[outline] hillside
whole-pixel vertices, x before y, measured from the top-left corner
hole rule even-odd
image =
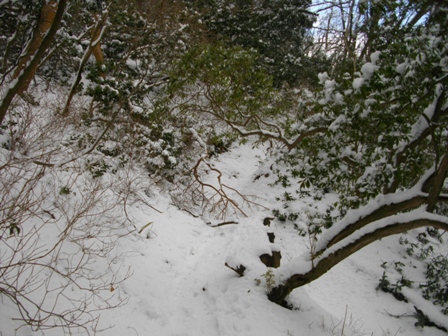
[[[277,0],[273,1],[191,0],[44,0],[22,1],[0,1],[0,335],[109,335],[214,336],[287,335],[445,335],[448,331],[448,145],[448,9],[446,1],[416,0]]]
[[[417,302],[399,302],[391,295],[375,289],[383,272],[382,263],[396,258],[403,248],[397,243],[398,237],[388,238],[369,246],[340,264],[317,281],[293,292],[290,299],[294,310],[288,310],[272,303],[266,297],[266,268],[255,256],[270,249],[263,220],[272,214],[266,209],[254,207],[244,209],[248,217],[234,216],[227,220],[239,223],[211,227],[223,221],[211,219],[211,224],[176,208],[164,191],[154,187],[146,201],[162,213],[141,204],[136,204],[128,209],[138,229],[152,223],[140,233],[134,233],[122,239],[112,253],[119,258],[112,263],[120,275],[125,275],[129,266],[133,276],[116,286],[113,294],[127,301],[122,307],[99,312],[98,335],[203,335],[298,335],[400,335],[413,336],[446,334],[434,328],[416,328],[413,305]],[[265,176],[254,181],[255,177],[269,169],[270,161],[263,148],[252,149],[251,145],[241,145],[213,160],[213,165],[223,173],[223,181],[246,195],[256,195],[259,205],[272,206],[275,202],[276,189],[267,185],[273,179]],[[274,220],[270,228],[276,235],[276,243],[283,254],[281,263],[286,263],[294,257],[308,251],[306,238],[299,236],[292,225]],[[12,320],[16,312],[8,301],[2,303],[1,332],[6,335],[17,326]],[[246,262],[249,270],[242,278],[223,264],[234,256]],[[30,329],[22,326],[14,335],[30,335]],[[60,335],[59,329],[42,332],[46,335]],[[99,262],[105,268],[107,263]]]

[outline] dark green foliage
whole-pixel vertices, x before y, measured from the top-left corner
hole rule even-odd
[[[377,290],[380,289],[386,292],[389,290],[390,283],[387,276],[385,271],[384,271],[382,276],[379,280],[379,283],[377,287]]]
[[[442,185],[447,173],[440,160],[447,157],[446,146],[448,67],[447,35],[445,31],[447,21],[446,10],[441,10],[432,17],[422,20],[422,26],[402,30],[387,26],[382,27],[394,36],[384,44],[371,35],[372,40],[368,47],[376,46],[382,50],[371,49],[366,53],[366,61],[355,61],[351,72],[344,63],[331,77],[326,73],[319,74],[321,89],[311,91],[305,90],[297,92],[296,99],[298,114],[285,122],[284,133],[291,140],[304,138],[295,147],[287,146],[287,150],[278,153],[275,172],[278,178],[276,184],[284,187],[285,191],[276,199],[284,205],[273,212],[282,221],[293,221],[300,235],[310,235],[310,252],[313,257],[313,239],[325,228],[326,222],[330,226],[347,213],[356,214],[356,219],[348,216],[340,222],[341,234],[328,235],[321,245],[318,255],[351,239],[353,233],[370,227],[376,234],[375,224],[387,225],[389,219],[393,222],[409,211],[418,207],[422,203],[403,202],[407,207],[398,206],[392,200],[399,199],[403,195],[421,192],[422,197],[431,190],[437,200],[438,195],[432,181],[427,181],[424,186],[416,183],[425,179],[435,166],[441,170],[438,184]],[[406,242],[402,258],[383,274],[378,287],[404,301],[403,288],[412,286],[415,279],[407,275],[411,262],[418,265],[423,278],[423,263],[436,253],[436,244],[431,244],[434,233],[421,233]],[[320,190],[319,199],[327,190],[338,195],[338,202],[333,204],[335,211],[324,217],[324,209],[314,210],[306,198]],[[282,295],[292,288],[298,287],[295,282],[306,276],[299,274],[288,279],[290,286],[279,286],[271,292],[273,301],[281,303]],[[445,300],[446,290],[441,279],[429,282],[424,286],[440,291],[436,294],[425,293],[437,302]],[[432,262],[426,276],[432,276],[435,268],[442,274],[443,263]],[[446,216],[446,205],[435,205],[436,213]],[[366,1],[374,7],[382,5],[386,1]],[[441,24],[442,16],[445,20],[443,25],[431,23],[432,18]],[[355,243],[361,243],[367,235],[360,237]],[[405,231],[406,223],[396,225]],[[429,205],[427,211],[432,212],[433,205]],[[373,26],[365,29],[371,34]],[[440,223],[446,223],[445,218],[440,218]],[[306,131],[313,136],[306,138]],[[308,130],[319,130],[314,134]],[[382,31],[376,27],[375,33]],[[292,200],[300,197],[299,201]]]
[[[21,229],[17,223],[14,222],[10,224],[8,228],[10,237],[11,236],[18,235],[21,233]]]
[[[375,61],[366,65],[353,77],[347,74],[339,80],[329,78],[327,74],[320,74],[322,91],[300,99],[314,106],[314,120],[322,120],[321,125],[328,127],[327,133],[313,137],[312,141],[304,141],[299,149],[287,153],[278,163],[288,165],[288,176],[292,179],[298,176],[306,181],[311,181],[313,185],[319,189],[329,188],[341,194],[341,212],[344,208],[357,207],[382,192],[393,192],[400,188],[407,188],[415,182],[415,177],[420,175],[438,160],[443,150],[444,125],[447,121],[446,113],[440,112],[441,105],[446,96],[443,86],[436,78],[446,81],[447,67],[439,61],[448,54],[440,31],[437,27],[426,34],[420,35],[409,34],[404,40],[399,39],[376,55]],[[432,128],[432,140],[426,132],[410,146],[404,147],[415,135],[413,130],[423,122],[422,112],[429,106],[440,111]]]
[[[42,1],[25,0],[27,1],[3,1],[0,5],[0,73],[2,76],[0,84],[5,80],[4,76],[10,72],[15,65],[15,61],[17,60],[24,49],[27,41],[36,23],[39,14],[39,10]]]
[[[199,11],[213,38],[217,40],[224,40],[227,46],[240,46],[247,49],[255,49],[261,56],[258,63],[269,69],[269,73],[274,77],[276,85],[281,85],[284,81],[291,85],[306,81],[314,80],[315,75],[307,71],[311,64],[314,71],[318,68],[317,64],[325,64],[324,58],[314,58],[310,60],[305,50],[310,42],[307,38],[307,30],[311,28],[315,18],[307,9],[311,2],[307,0],[241,1],[217,0],[207,2],[191,0],[186,2],[192,8]]]
[[[170,111],[161,107],[159,100],[163,86],[167,84],[169,68],[176,57],[184,51],[192,31],[182,20],[186,19],[181,5],[176,1],[165,1],[158,6],[144,2],[132,2],[113,0],[97,6],[101,2],[89,2],[92,6],[84,6],[82,2],[75,2],[68,8],[54,48],[38,74],[48,81],[72,85],[73,79],[78,74],[80,82],[72,93],[89,102],[80,107],[70,106],[64,113],[76,115],[78,112],[82,123],[81,134],[70,136],[76,138],[79,148],[88,151],[93,151],[106,157],[104,162],[100,160],[88,164],[88,168],[96,178],[108,171],[114,171],[128,162],[137,160],[151,172],[163,175],[171,174],[183,152],[182,132],[178,131],[175,118],[169,115]],[[100,61],[91,55],[89,62],[80,62],[89,53],[90,45],[94,39],[95,26],[102,32],[100,42],[104,61]]]
[[[286,103],[272,84],[272,79],[257,63],[259,56],[255,51],[243,49],[239,47],[228,48],[222,45],[201,45],[192,48],[178,61],[170,74],[170,82],[168,88],[168,93],[172,99],[165,102],[174,107],[165,107],[165,111],[171,108],[173,112],[171,116],[176,122],[178,129],[187,134],[193,126],[198,136],[202,138],[204,144],[208,145],[210,154],[226,150],[235,139],[235,134],[257,130],[264,118],[268,119],[275,118],[282,110]]]
[[[2,1],[0,5],[0,77],[1,75],[0,84],[4,83],[8,75],[12,75],[12,71],[17,64],[18,59],[20,58],[21,54],[25,52],[26,46],[33,34],[33,30],[36,26],[39,18],[40,9],[44,1],[38,0],[26,0],[24,1]]]
[[[427,280],[419,284],[421,294],[425,299],[433,302],[434,304],[442,307],[442,313],[448,314],[448,261],[447,256],[436,252],[439,245],[443,245],[443,241],[438,230],[430,229],[425,230],[427,231],[417,232],[399,238],[399,242],[404,248],[403,261],[393,262],[394,267],[393,270],[387,268],[387,261],[383,265],[389,275],[395,277],[399,274],[402,278],[394,284],[390,284],[385,271],[378,287],[384,291],[392,294],[399,293],[402,297],[401,290],[402,286],[411,287],[414,282],[404,277],[410,268],[418,268]],[[406,263],[405,260],[411,260]]]
[[[210,135],[207,144],[209,148],[209,152],[208,154],[210,157],[217,156],[220,154],[227,152],[230,148],[233,139],[230,137],[224,134],[222,135]]]
[[[397,300],[407,302],[409,301],[406,298],[402,293],[402,288],[405,287],[411,288],[414,282],[406,278],[402,273],[402,267],[404,264],[400,262],[395,262],[395,271],[401,275],[401,278],[394,283],[391,283],[388,277],[386,272],[387,268],[387,261],[382,266],[386,269],[383,273],[382,277],[380,278],[379,283],[376,289],[379,290],[380,288],[383,292],[392,294]]]
[[[107,163],[106,162],[106,161],[102,159],[94,162],[88,162],[86,165],[86,170],[90,172],[93,178],[98,178],[104,175],[106,172],[110,171],[111,166]]]
[[[62,195],[67,195],[71,193],[69,192],[71,192],[69,187],[68,186],[64,186],[60,188],[59,194]]]
[[[448,315],[448,259],[446,255],[437,255],[430,259],[430,260],[427,264],[426,277],[427,281],[419,286],[422,288],[423,297],[428,300],[432,300],[434,304],[439,305],[443,307],[442,312],[446,315]]]

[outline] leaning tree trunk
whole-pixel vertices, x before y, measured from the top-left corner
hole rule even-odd
[[[13,80],[19,77],[21,73],[27,66],[30,59],[34,56],[41,45],[47,33],[50,29],[54,22],[56,15],[58,7],[58,0],[52,0],[43,3],[41,11],[36,26],[32,35],[31,39],[27,45],[25,51],[19,58],[17,67],[16,67],[12,77]],[[37,64],[34,64],[33,67],[28,69],[29,75],[26,80],[21,87],[21,91],[25,91],[29,84],[37,69]]]
[[[281,284],[275,287],[269,292],[268,297],[271,301],[283,306],[287,306],[286,301],[287,296],[296,288],[303,286],[319,278],[339,263],[364,247],[376,241],[391,235],[402,233],[414,229],[422,227],[432,227],[444,230],[448,230],[448,223],[443,222],[430,218],[422,218],[414,220],[408,220],[409,217],[404,216],[402,221],[398,216],[395,223],[377,229],[360,237],[353,242],[321,258],[317,258],[315,267],[303,274],[295,274],[289,277]]]
[[[69,113],[69,109],[74,96],[76,93],[79,84],[82,78],[82,73],[92,53],[94,55],[97,65],[100,66],[104,63],[104,55],[102,51],[101,44],[101,39],[104,32],[106,26],[107,12],[104,12],[102,17],[100,18],[96,15],[96,23],[92,31],[91,40],[89,47],[87,48],[81,61],[74,81],[71,88],[66,100],[62,113],[63,116],[67,116]],[[103,72],[99,75],[104,78],[107,75]]]
[[[28,44],[24,52],[18,60],[18,64],[14,72],[8,88],[2,98],[0,104],[0,125],[3,121],[7,111],[13,99],[16,95],[26,91],[38,68],[41,60],[52,43],[59,28],[66,6],[66,0],[51,0],[43,3],[38,20],[31,39]]]
[[[366,213],[350,216],[356,218],[352,223],[346,222],[338,232],[333,233],[331,237],[326,238],[326,243],[316,250],[308,271],[291,275],[284,281],[269,292],[268,298],[275,303],[286,306],[286,298],[294,289],[307,284],[319,278],[343,260],[371,243],[391,235],[397,234],[421,227],[431,227],[448,231],[448,221],[445,217],[433,214],[428,209],[422,210],[420,206],[424,204],[431,205],[440,195],[441,188],[448,174],[448,147],[446,152],[432,175],[425,176],[416,184],[422,186],[430,182],[429,193],[423,193],[410,192],[407,198],[403,193],[394,201],[372,207],[366,206],[370,210]]]

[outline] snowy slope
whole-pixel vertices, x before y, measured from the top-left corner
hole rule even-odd
[[[244,208],[249,217],[240,216],[227,219],[239,223],[215,227],[176,208],[165,194],[154,189],[147,201],[161,213],[140,204],[133,206],[131,215],[140,228],[151,222],[139,235],[130,235],[122,239],[115,253],[122,256],[122,273],[130,266],[133,271],[132,277],[115,288],[115,294],[129,301],[121,308],[103,311],[97,328],[99,335],[116,336],[146,336],[150,335],[171,336],[251,336],[376,335],[437,336],[446,334],[434,328],[417,329],[414,325],[416,320],[411,317],[396,318],[389,315],[413,314],[412,305],[397,301],[391,295],[375,290],[383,271],[380,266],[383,261],[394,259],[398,238],[391,237],[371,245],[334,268],[319,280],[293,292],[290,298],[296,309],[288,310],[267,301],[266,267],[256,257],[272,249],[266,235],[267,227],[262,225],[263,218],[272,215],[268,209],[254,206]],[[223,174],[224,181],[244,194],[257,196],[257,203],[272,209],[277,192],[267,185],[270,181],[269,166],[259,164],[266,154],[262,149],[253,149],[248,145],[242,145],[214,160],[214,164]],[[283,252],[282,264],[307,251],[307,239],[298,236],[292,227],[274,220],[270,229],[277,235],[275,248]],[[12,313],[3,305],[0,323],[0,335],[14,335],[15,324],[8,319]],[[242,278],[225,266],[225,262],[241,262],[248,268]],[[41,335],[40,331],[32,334],[26,327],[17,330],[16,335]],[[46,330],[44,335],[61,335],[61,330]],[[223,221],[217,220],[212,225]]]
[[[233,218],[238,224],[213,228],[200,219],[194,218],[172,206],[167,198],[156,196],[153,201],[158,209],[164,208],[163,214],[142,214],[141,223],[150,220],[154,222],[149,239],[135,240],[133,248],[137,256],[128,261],[134,265],[134,276],[123,285],[122,291],[129,296],[129,304],[123,308],[103,314],[103,324],[115,324],[115,328],[108,331],[108,335],[234,335],[342,335],[397,335],[445,335],[434,328],[415,329],[413,317],[394,318],[389,315],[413,314],[413,308],[394,299],[391,295],[375,290],[383,270],[380,266],[383,260],[392,260],[397,239],[393,237],[374,244],[339,265],[319,280],[294,292],[291,298],[297,309],[292,311],[277,306],[266,300],[263,274],[267,268],[254,257],[269,250],[269,243],[265,237],[267,228],[262,225],[263,218],[270,215],[269,211],[262,209],[247,209],[250,218]],[[214,163],[223,173],[229,185],[236,187],[244,194],[260,196],[260,203],[269,207],[274,201],[275,193],[262,178],[254,181],[254,177],[265,171],[265,167],[259,168],[258,158],[264,158],[264,152],[246,145],[234,149],[229,153],[224,154]],[[277,237],[277,244],[284,253],[282,261],[286,261],[306,251],[306,240],[298,238],[295,230],[275,220],[271,226]],[[241,277],[223,265],[230,258],[235,258],[249,266],[245,276]],[[257,287],[257,278],[262,282]],[[342,331],[344,319],[346,326]]]

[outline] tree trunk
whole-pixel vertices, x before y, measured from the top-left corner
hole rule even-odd
[[[393,224],[379,228],[370,233],[364,235],[352,242],[317,261],[316,266],[306,273],[302,274],[294,274],[281,284],[273,288],[268,294],[269,300],[287,308],[286,298],[294,289],[307,284],[319,278],[343,260],[371,243],[386,237],[392,235],[404,232],[421,227],[432,227],[444,230],[448,230],[448,223],[442,222],[434,219],[426,218],[400,222],[399,217],[397,217],[397,221]]]
[[[13,74],[9,87],[6,91],[0,102],[0,124],[1,124],[12,101],[15,96],[27,90],[28,86],[36,72],[41,60],[52,43],[60,25],[66,6],[66,0],[52,0],[43,3],[38,21],[33,33],[31,40],[26,48],[25,52],[20,58],[17,66]]]
[[[58,7],[58,0],[51,0],[47,2],[44,1],[36,26],[33,32],[32,37],[27,46],[24,53],[20,57],[16,68],[11,79],[16,79],[27,66],[31,58],[34,56],[41,45],[47,33],[53,24],[55,19]],[[33,78],[39,64],[33,64],[33,67],[26,69],[29,73],[21,88],[19,93],[26,91],[32,78]]]
[[[105,21],[107,16],[102,16],[104,17],[100,18],[97,16],[97,22],[98,22],[95,28],[92,33],[92,40],[91,44],[92,52],[95,58],[97,65],[100,66],[105,63],[104,62],[104,55],[102,51],[101,44],[101,40],[105,25]],[[101,72],[100,76],[104,78],[107,76],[104,72]]]
[[[94,28],[92,32],[90,46],[87,48],[81,61],[76,76],[66,100],[62,113],[63,116],[67,116],[69,113],[69,109],[73,98],[77,90],[77,88],[82,78],[82,73],[86,64],[92,53],[93,53],[96,61],[99,66],[104,63],[104,56],[101,47],[100,41],[105,28],[105,23],[107,16],[106,12],[101,19],[96,17],[97,21]],[[106,77],[106,73],[101,72],[100,76],[104,78]]]
[[[325,248],[326,249],[348,237],[358,230],[374,222],[382,219],[396,214],[402,212],[408,211],[414,209],[428,201],[426,197],[422,195],[418,195],[400,202],[385,205],[360,218],[355,222],[347,226],[333,237],[326,245]],[[324,250],[320,250],[315,252],[320,255]]]

